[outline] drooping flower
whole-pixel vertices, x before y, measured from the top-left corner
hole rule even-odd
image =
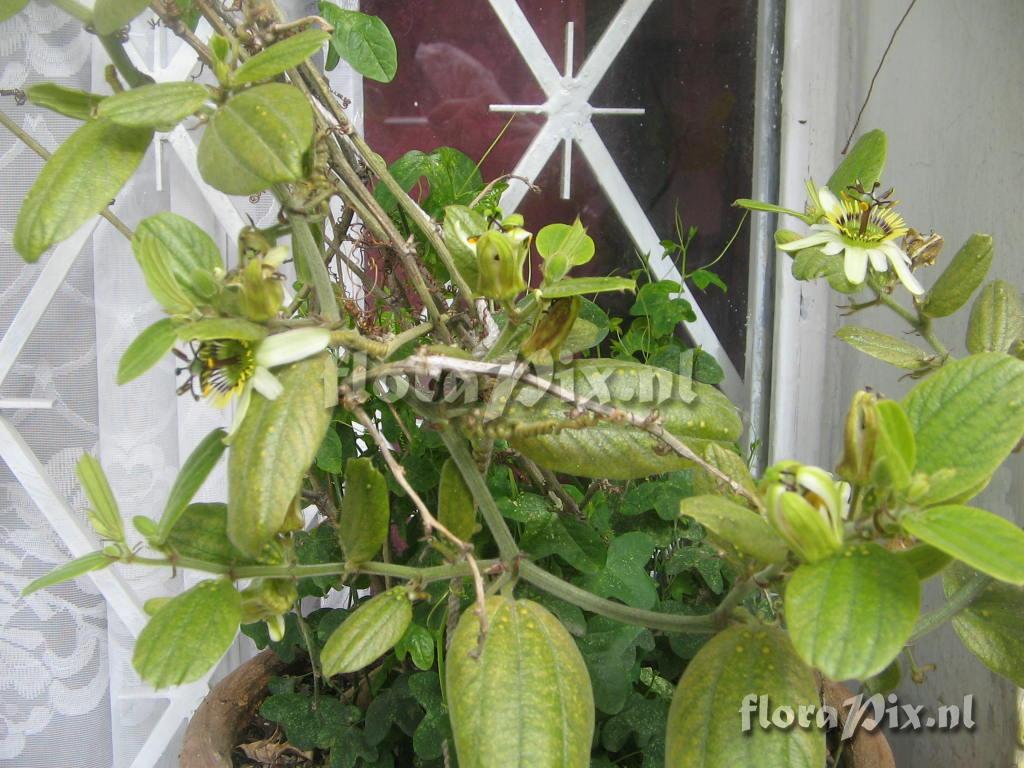
[[[782,462],[765,473],[768,486],[766,490],[767,514],[769,521],[801,559],[807,562],[815,562],[830,556],[842,548],[844,541],[844,524],[849,516],[851,489],[850,484],[835,481],[829,473],[819,468],[791,462]]]
[[[234,433],[244,417],[254,390],[269,400],[276,399],[283,390],[281,383],[270,369],[304,359],[323,351],[329,344],[330,332],[322,328],[300,328],[272,335],[258,342],[238,339],[222,339],[203,341],[196,352],[195,374],[199,380],[201,394],[219,409],[225,407],[237,396],[237,403],[230,434]]]
[[[794,252],[813,247],[820,247],[827,256],[843,254],[845,276],[850,283],[858,285],[864,282],[869,264],[874,271],[880,273],[887,272],[890,264],[905,287],[915,295],[924,294],[924,288],[910,270],[911,260],[897,242],[907,233],[908,228],[902,217],[892,209],[891,205],[857,200],[844,195],[839,199],[825,186],[817,190],[817,207],[824,213],[824,221],[811,225],[812,235],[779,246],[783,251]]]

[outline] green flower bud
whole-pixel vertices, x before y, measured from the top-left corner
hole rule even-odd
[[[806,562],[814,562],[831,556],[842,547],[844,538],[844,522],[848,513],[850,485],[842,482],[836,482],[829,473],[814,467],[787,462],[768,471],[772,478],[766,493],[768,519],[797,555]]]
[[[527,287],[522,273],[529,250],[530,234],[518,228],[508,233],[489,231],[483,234],[476,242],[477,257],[479,274],[478,278],[477,293],[488,298],[500,300],[512,300]]]
[[[242,600],[243,623],[250,623],[262,620],[269,620],[274,617],[278,617],[290,610],[298,598],[297,589],[293,580],[289,579],[257,579],[248,587],[241,592]]]
[[[861,391],[855,394],[846,421],[843,457],[836,470],[840,477],[854,484],[863,484],[867,482],[873,462],[878,429],[876,406],[877,398],[873,394]]]

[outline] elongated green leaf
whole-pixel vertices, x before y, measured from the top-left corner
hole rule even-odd
[[[922,504],[935,504],[951,500],[962,501],[981,491],[993,474],[1024,434],[1024,362],[1000,353],[984,353],[948,363],[909,393],[903,404],[914,432],[917,446],[917,471],[931,474],[952,468],[956,472],[934,477],[927,495],[918,501]]]
[[[513,397],[506,401],[500,392],[489,407],[515,424],[536,425],[537,435],[524,430],[510,436],[512,446],[545,468],[579,476],[626,480],[690,467],[690,463],[672,452],[663,450],[659,440],[641,429],[627,424],[602,420],[590,426],[569,427],[566,423],[569,406],[559,398],[525,386],[516,390]],[[656,410],[666,430],[699,453],[711,442],[730,443],[738,439],[741,424],[735,408],[718,390],[664,370],[635,363],[596,359],[576,362],[556,372],[554,380],[581,399],[593,398],[601,403],[628,411],[640,419],[648,418]]]
[[[974,568],[1003,581],[1024,586],[1024,531],[1009,521],[985,510],[959,505],[946,505],[910,512],[901,519],[902,527],[912,535]]]
[[[1024,307],[1021,303],[1019,291],[1016,287],[1002,280],[997,280],[986,285],[975,301],[971,311],[966,340],[968,351],[974,354],[985,352],[1008,352],[1016,341],[1024,336]]]
[[[110,35],[127,25],[150,5],[147,0],[96,0],[93,11],[93,25],[97,33],[101,35]]]
[[[376,469],[369,458],[351,458],[345,464],[345,489],[338,522],[338,535],[347,560],[356,563],[372,560],[380,551],[386,540],[390,515],[388,491],[386,477]]]
[[[994,582],[969,606],[954,617],[952,623],[963,644],[992,671],[1012,681],[1019,687],[1024,687],[1024,633],[1021,628],[1024,615],[1024,588]],[[971,577],[971,570],[958,563],[944,574],[943,582],[946,598],[950,597]]]
[[[469,541],[476,528],[476,508],[471,492],[453,460],[449,458],[444,463],[441,470],[438,493],[438,521],[462,541]]]
[[[325,363],[323,356],[317,356],[275,370],[283,391],[277,399],[269,400],[254,392],[247,412],[232,442],[228,470],[229,497],[228,518],[230,539],[241,551],[252,557],[259,557],[265,546],[280,531],[290,505],[299,492],[304,475],[312,463],[329,425],[331,409],[325,407],[324,379]]]
[[[862,183],[865,190],[870,190],[873,184],[880,180],[885,166],[887,153],[887,137],[881,130],[875,129],[861,136],[834,172],[827,184],[830,190],[837,195],[858,182]]]
[[[4,21],[18,13],[27,6],[29,0],[0,0],[0,21]]]
[[[150,84],[112,95],[104,99],[98,106],[98,115],[120,125],[131,127],[151,128],[164,131],[169,130],[186,117],[195,113],[210,99],[209,89],[199,83],[187,82],[167,82]]]
[[[113,541],[124,541],[123,521],[115,498],[104,471],[98,460],[90,454],[83,454],[76,467],[76,474],[91,505],[91,510],[88,516],[93,527],[100,537]]]
[[[223,429],[217,428],[210,432],[195,448],[182,466],[169,495],[163,514],[160,520],[157,537],[159,541],[165,540],[190,502],[219,460],[226,448],[224,441],[226,433]]]
[[[321,653],[322,672],[328,677],[338,674],[354,672],[364,668],[390,650],[404,635],[412,620],[412,608],[409,590],[401,585],[378,595],[362,605],[328,638]]]
[[[586,665],[572,637],[552,614],[536,602],[495,597],[487,599],[488,630],[480,648],[480,620],[472,609],[465,611],[451,639],[446,674],[448,691],[460,693],[449,697],[450,716],[459,768],[588,768],[595,723],[594,698]]]
[[[231,645],[238,629],[241,617],[241,597],[229,581],[221,579],[203,581],[160,607],[140,634],[135,646],[133,664],[140,677],[155,688],[160,688],[192,682],[202,677],[221,657]]]
[[[102,552],[94,552],[64,564],[28,584],[22,591],[21,596],[25,597],[39,590],[77,578],[87,573],[102,569],[116,562],[116,558],[112,558]]]
[[[753,211],[783,214],[792,216],[806,221],[807,217],[803,213],[798,211],[774,204],[751,199],[741,199],[734,200],[733,206]],[[799,236],[792,238],[797,240]]]
[[[223,503],[192,503],[187,506],[164,541],[163,548],[178,555],[225,565],[243,565],[257,562],[240,551],[231,543],[227,533],[227,505]],[[259,562],[274,564],[282,562],[281,550],[274,548],[261,554]],[[151,537],[156,537],[157,526],[154,522]]]
[[[858,350],[874,358],[906,370],[917,370],[927,366],[931,355],[908,342],[870,328],[855,326],[845,326],[836,331],[836,337]]]
[[[569,278],[560,280],[553,284],[542,288],[542,296],[546,299],[552,299],[614,291],[636,291],[636,281],[631,279],[614,277],[585,277],[583,278]]]
[[[972,294],[982,284],[992,262],[994,251],[993,238],[988,235],[976,233],[972,235],[956,254],[926,296],[921,306],[922,312],[931,317],[947,317],[966,304]]]
[[[919,580],[924,581],[938,573],[951,563],[953,559],[950,555],[936,548],[926,544],[917,544],[909,549],[896,551],[894,554],[911,565],[917,573]]]
[[[304,62],[308,58],[321,49],[323,45],[331,36],[321,29],[308,29],[278,42],[244,62],[233,74],[232,80],[236,85],[272,79]]]
[[[331,48],[336,55],[350,64],[352,68],[364,76],[380,82],[391,82],[397,71],[397,50],[393,37],[384,22],[378,17],[355,11],[345,10],[332,3],[320,2],[320,12],[334,28],[331,39]]]
[[[917,574],[910,564],[873,543],[858,543],[829,558],[800,566],[792,575],[785,591],[785,611],[789,634],[797,651],[804,660],[834,680],[862,679],[881,672],[895,659],[912,632],[920,607],[920,588]]]
[[[107,206],[138,167],[152,138],[151,130],[127,128],[99,118],[86,122],[63,143],[47,162],[22,203],[13,237],[15,248],[27,261],[34,262],[51,245],[67,238],[91,217]]]
[[[121,385],[133,380],[150,369],[165,355],[171,350],[177,337],[176,325],[171,318],[164,318],[149,326],[131,343],[122,356],[118,366],[117,383]]]
[[[305,176],[305,155],[312,143],[314,128],[312,109],[302,92],[289,84],[273,83],[254,87],[231,98],[214,115],[202,138],[198,152],[198,165],[204,180],[218,190],[235,195],[251,195],[266,189],[275,183],[297,181]]]
[[[178,327],[178,336],[184,340],[197,341],[220,339],[232,339],[246,341],[260,341],[268,335],[267,329],[263,326],[240,318],[206,318]]]
[[[733,625],[711,639],[689,663],[676,688],[668,716],[665,766],[675,768],[820,768],[826,761],[825,734],[814,728],[763,728],[758,725],[757,696],[767,697],[770,708],[789,707],[796,713],[800,707],[820,705],[814,673],[797,656],[784,632],[771,627]]]
[[[741,552],[766,563],[783,562],[789,554],[787,545],[764,518],[754,511],[728,500],[722,496],[704,495],[683,499],[680,503],[680,513],[693,518],[716,536],[734,546]]]
[[[37,83],[25,90],[29,102],[74,119],[87,120],[93,117],[96,109],[105,97],[52,83]]]

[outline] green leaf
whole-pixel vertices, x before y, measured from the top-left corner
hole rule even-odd
[[[338,674],[355,672],[364,668],[392,649],[405,633],[412,620],[412,608],[410,596],[407,587],[401,586],[379,594],[360,606],[328,639],[321,653],[321,660],[324,675],[330,677]]]
[[[429,193],[420,205],[433,217],[440,219],[446,208],[455,205],[465,205],[471,202],[483,187],[482,178],[476,163],[461,151],[448,147],[441,147],[429,153],[414,150],[406,153],[389,167],[390,172],[403,189],[409,192],[424,178],[429,186]],[[395,214],[399,208],[398,202],[384,184],[378,184],[374,191],[375,196],[388,213]],[[475,247],[473,247],[471,259],[475,266],[477,260]],[[462,272],[462,261],[456,257],[456,264]]]
[[[596,530],[584,522],[560,516],[548,509],[545,504],[542,520],[534,520],[527,523],[522,539],[522,544],[525,551],[529,551],[534,558],[541,558],[556,555],[577,570],[585,574],[596,574],[604,564],[606,545]]]
[[[613,597],[631,606],[646,609],[652,609],[657,602],[658,596],[654,583],[646,567],[652,556],[655,547],[654,542],[648,534],[641,532],[630,532],[617,537],[609,545],[605,566],[598,574],[588,577],[584,583],[585,588],[603,597]]]
[[[595,253],[595,245],[593,239],[588,236],[578,217],[572,225],[557,223],[545,226],[536,234],[535,243],[538,252],[544,262],[545,283],[553,283],[562,279],[573,267],[585,264],[591,260]]]
[[[249,556],[258,557],[266,544],[276,535],[284,523],[288,508],[299,493],[303,479],[313,460],[329,425],[332,410],[324,405],[324,356],[317,356],[278,369],[274,372],[284,389],[276,400],[268,400],[254,391],[247,412],[232,442],[228,466],[229,534],[233,543]]]
[[[172,349],[177,338],[177,326],[171,318],[164,318],[151,325],[136,337],[123,354],[119,363],[117,378],[117,384],[122,385],[139,377],[155,365]]]
[[[364,76],[380,82],[390,82],[396,74],[398,62],[395,42],[385,23],[378,17],[355,11],[344,10],[330,2],[320,2],[320,13],[334,28],[330,44],[335,53],[350,64],[352,68]]]
[[[234,195],[250,195],[263,191],[273,184],[298,181],[305,177],[305,157],[314,137],[314,122],[312,109],[303,93],[291,85],[272,83],[251,88],[231,97],[212,117],[200,144],[197,157],[199,169],[204,180],[219,191]]]
[[[203,341],[223,339],[231,339],[254,342],[263,340],[268,334],[266,327],[240,318],[205,318],[200,320],[180,325],[178,329],[178,337],[187,341]]]
[[[906,370],[916,371],[929,365],[932,356],[908,342],[873,329],[856,326],[845,326],[836,331],[836,337],[863,353],[882,361]]]
[[[223,259],[213,239],[194,223],[176,214],[165,212],[144,219],[137,228],[132,240],[133,250],[152,294],[168,312],[185,314],[195,305],[206,304],[206,295],[196,284],[196,274],[205,273],[211,281],[215,271],[223,268]]]
[[[919,580],[924,581],[938,573],[951,563],[953,558],[949,555],[936,548],[926,544],[918,544],[909,549],[893,552],[896,556],[910,564],[917,573]]]
[[[696,286],[699,290],[704,291],[711,285],[715,285],[723,292],[727,292],[728,287],[724,281],[715,273],[707,269],[700,268],[693,271],[688,277]]]
[[[676,688],[668,716],[665,765],[674,768],[751,768],[758,766],[797,768],[819,768],[826,764],[825,734],[815,728],[760,728],[758,722],[756,696],[768,697],[770,708],[790,707],[795,714],[801,707],[818,707],[820,703],[814,673],[797,657],[785,633],[772,627],[752,625],[733,625],[712,638],[690,662]],[[742,731],[744,710],[750,712],[749,732]]]
[[[151,84],[114,94],[102,100],[97,109],[99,117],[108,119],[115,123],[128,127],[149,128],[165,131],[169,130],[186,117],[195,113],[211,98],[209,90],[199,83],[187,82],[168,82]]]
[[[912,427],[905,412],[898,402],[891,400],[880,400],[875,405],[878,428],[874,449],[875,478],[884,473],[887,480],[886,484],[898,489],[906,488],[910,484],[916,463],[916,445]]]
[[[93,26],[99,35],[111,35],[130,23],[133,19],[149,7],[149,0],[96,0],[93,11]]]
[[[469,286],[477,286],[479,271],[474,240],[488,230],[488,223],[482,215],[465,205],[449,205],[444,210],[444,222],[443,226],[445,243],[449,250],[456,267]]]
[[[342,501],[338,524],[338,535],[347,560],[356,563],[372,560],[380,551],[386,540],[390,515],[387,482],[383,474],[376,469],[370,458],[351,458],[346,462],[344,496]]]
[[[319,50],[330,37],[328,33],[320,29],[308,29],[272,45],[244,62],[233,74],[232,83],[236,85],[272,79],[288,70],[298,66]]]
[[[444,462],[441,470],[438,493],[438,519],[450,532],[463,541],[469,541],[477,527],[476,509],[472,494],[454,461],[450,458]]]
[[[260,708],[260,714],[268,720],[281,724],[289,743],[296,748],[306,750],[331,748],[342,731],[362,719],[362,711],[356,706],[346,704],[336,698],[323,696],[316,700],[303,694],[295,693],[279,693],[267,697]]]
[[[885,167],[887,151],[887,138],[883,131],[875,129],[861,136],[834,172],[826,185],[837,196],[859,181],[865,190],[869,190],[875,182],[879,180]]]
[[[227,535],[227,504],[218,503],[192,503],[186,507],[164,540],[163,548],[178,555],[226,565],[242,565],[256,563],[254,559],[248,557],[233,545]],[[261,560],[267,563],[281,562],[280,551],[266,552]],[[152,535],[156,535],[156,523]]]
[[[542,297],[549,300],[574,296],[616,291],[636,291],[636,281],[631,279],[615,277],[585,277],[583,278],[564,278],[541,289]]]
[[[639,515],[653,510],[661,520],[672,521],[678,517],[680,500],[693,495],[693,479],[691,470],[684,470],[667,474],[662,478],[633,485],[623,494],[618,510],[618,514],[629,517]]]
[[[976,569],[1003,581],[1024,586],[1024,531],[1010,521],[984,510],[960,505],[947,505],[912,511],[901,517],[901,526],[910,534]]]
[[[974,602],[954,617],[951,623],[966,648],[994,672],[1014,682],[1017,687],[1024,687],[1024,634],[1021,630],[1021,618],[1024,614],[1024,588],[993,582]],[[958,563],[943,576],[943,585],[946,597],[950,598],[971,576],[971,571]]]
[[[955,472],[932,477],[929,492],[917,503],[934,504],[949,500],[962,501],[981,491],[995,471],[1016,445],[1024,432],[1024,362],[999,353],[984,353],[947,363],[928,379],[917,385],[902,402],[913,429],[917,446],[917,471],[931,474],[952,468]]]
[[[808,281],[821,277],[825,277],[830,286],[838,292],[846,294],[855,294],[864,286],[850,283],[845,276],[844,258],[841,254],[827,255],[819,248],[804,248],[794,255],[791,272],[795,280]],[[779,242],[780,231],[776,235],[776,241]]]
[[[78,120],[89,120],[96,114],[95,110],[104,99],[104,96],[66,87],[55,83],[37,83],[26,89],[26,95],[30,103]]]
[[[316,466],[323,471],[332,474],[341,474],[344,466],[343,461],[344,457],[341,439],[336,429],[328,429],[323,441],[317,452],[315,460]]]
[[[976,233],[972,235],[957,253],[929,291],[921,305],[922,312],[929,317],[947,317],[965,305],[972,294],[982,284],[992,262],[994,251],[993,238],[988,235]]]
[[[48,573],[34,580],[23,589],[21,595],[25,597],[39,590],[67,581],[77,578],[87,573],[105,568],[118,560],[102,552],[93,552],[59,566]]]
[[[1001,280],[989,282],[978,296],[973,305],[968,326],[966,343],[969,352],[975,354],[986,352],[1008,352],[1016,341],[1024,336],[1024,307],[1021,303],[1019,291],[1011,284]]]
[[[5,21],[19,12],[27,6],[29,0],[0,0],[0,22]]]
[[[67,238],[89,219],[107,206],[138,167],[152,138],[152,130],[121,127],[107,120],[98,119],[86,122],[64,141],[46,163],[22,203],[13,237],[15,248],[27,261],[33,262],[52,245]]]
[[[679,295],[681,288],[677,282],[665,280],[646,284],[641,287],[630,310],[630,316],[646,316],[649,320],[651,332],[658,338],[671,334],[680,322],[693,322],[697,319],[690,302]]]
[[[444,704],[438,675],[434,673],[422,672],[409,676],[409,690],[424,711],[424,716],[417,726],[413,738],[413,747],[417,757],[424,761],[441,759],[444,754],[444,741],[451,743],[452,737],[447,708]]]
[[[785,591],[785,612],[789,633],[796,650],[804,660],[834,680],[863,679],[883,671],[900,652],[913,630],[920,606],[920,588],[917,575],[911,565],[876,544],[869,542],[854,544],[831,557],[798,567],[791,577]]]
[[[366,710],[365,723],[365,733],[367,742],[373,746],[380,744],[387,738],[393,726],[397,725],[406,736],[412,736],[422,718],[422,710],[409,690],[408,682],[409,678],[399,676],[390,686],[383,688],[369,704]]]
[[[622,711],[606,721],[601,729],[601,745],[610,752],[622,752],[631,738],[636,747],[643,753],[643,768],[662,768],[664,760],[667,715],[670,701],[660,698],[647,698],[634,690]]]
[[[579,398],[596,398],[598,402],[627,411],[639,419],[647,418],[656,410],[666,430],[699,454],[712,442],[727,444],[738,440],[741,425],[734,406],[716,389],[664,370],[634,362],[594,359],[578,361],[555,372],[555,380]],[[671,452],[664,452],[658,439],[637,427],[603,420],[592,426],[513,436],[510,441],[511,446],[546,469],[576,476],[624,480],[689,468],[691,463]],[[549,393],[540,397],[537,389],[524,386],[513,393],[503,415],[512,422],[538,425],[564,422],[567,412],[567,404]]]
[[[103,469],[98,460],[90,454],[83,454],[76,465],[76,474],[91,505],[91,509],[88,516],[93,528],[101,538],[117,542],[124,541],[123,521],[115,498]]]
[[[650,652],[654,647],[654,639],[649,630],[638,626],[624,624],[601,616],[592,616],[587,623],[586,632],[577,642],[582,656],[587,667],[593,688],[595,705],[599,711],[609,714],[621,712],[633,686],[638,649]]]
[[[434,643],[434,638],[428,629],[417,623],[411,623],[395,647],[395,654],[401,661],[408,655],[418,669],[426,671],[431,669],[435,660]]]
[[[217,428],[210,432],[195,448],[183,464],[172,487],[160,521],[157,536],[159,542],[165,540],[190,502],[218,462],[226,447],[224,440],[226,433],[223,429]]]
[[[325,521],[312,530],[295,532],[292,536],[297,561],[304,565],[342,562],[344,558],[338,539],[337,531],[334,525]],[[341,578],[338,574],[301,578],[298,584],[299,597],[323,597],[332,589],[341,588]],[[318,632],[322,630],[323,625],[319,625]]]
[[[133,658],[133,665],[141,678],[155,688],[160,688],[192,682],[199,679],[216,663],[232,644],[241,620],[241,597],[229,581],[222,579],[205,580],[171,600],[159,609],[140,634],[136,643]]]
[[[766,563],[776,563],[784,561],[788,555],[788,547],[767,521],[757,513],[745,507],[730,501],[721,496],[704,495],[682,500],[679,507],[680,513],[693,518],[719,538],[734,546],[741,552]]]

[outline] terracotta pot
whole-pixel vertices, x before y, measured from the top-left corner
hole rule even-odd
[[[246,662],[216,685],[206,697],[188,725],[180,758],[180,768],[230,768],[232,764],[232,752],[266,694],[266,687],[271,678],[283,672],[286,667],[269,649]],[[847,744],[844,751],[855,768],[896,768],[893,754],[881,730],[868,733],[861,728]],[[841,684],[825,681],[823,689],[825,703],[835,707],[841,716],[846,713],[842,703],[854,694]]]
[[[272,651],[266,650],[243,664],[213,687],[190,721],[186,731],[180,759],[180,768],[232,768],[231,754],[241,735],[265,697],[267,685],[271,678],[283,671],[285,666]]]

